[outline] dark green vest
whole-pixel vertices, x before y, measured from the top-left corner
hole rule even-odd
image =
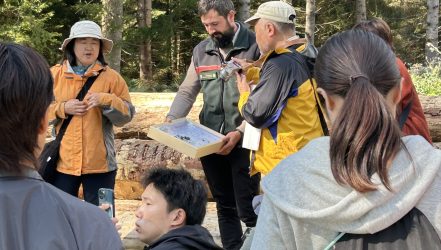
[[[233,131],[236,127],[240,125],[243,119],[240,115],[237,105],[239,98],[239,93],[237,89],[235,75],[227,81],[219,78],[219,74],[223,63],[227,62],[233,57],[253,60],[257,60],[260,55],[255,39],[255,35],[242,24],[238,24],[241,26],[236,40],[230,52],[229,51],[224,59],[212,38],[207,38],[196,46],[193,51],[193,55],[194,65],[201,84],[201,90],[203,94],[203,107],[199,116],[200,123],[210,128],[223,134]]]

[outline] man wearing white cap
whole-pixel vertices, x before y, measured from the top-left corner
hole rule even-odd
[[[240,94],[238,107],[245,120],[254,127],[261,129],[260,143],[258,150],[252,153],[251,174],[261,173],[266,175],[284,158],[300,149],[312,139],[323,135],[325,122],[321,122],[318,105],[316,101],[316,93],[310,70],[307,63],[307,52],[315,56],[316,50],[307,44],[305,39],[299,39],[295,31],[295,20],[296,14],[293,6],[281,1],[272,1],[261,4],[255,14],[245,22],[254,26],[256,34],[256,41],[262,54],[262,64],[257,78],[251,81],[250,74],[252,70],[248,70],[248,78],[244,75],[237,74],[237,84]],[[256,84],[255,88],[251,93],[249,84]]]
[[[72,25],[69,37],[64,40],[60,49],[64,52],[63,63],[53,66],[51,70],[54,80],[54,93],[55,99],[49,109],[49,120],[55,124],[57,134],[60,130],[61,126],[68,118],[72,117],[62,138],[59,154],[60,158],[58,162],[55,176],[52,184],[67,193],[77,196],[80,184],[82,184],[85,201],[98,205],[97,193],[99,188],[114,188],[117,165],[115,154],[113,125],[121,126],[130,121],[135,113],[126,83],[119,73],[110,68],[105,61],[103,54],[111,51],[113,42],[103,37],[99,26],[91,21],[80,21]],[[86,82],[93,83],[88,91],[82,88]],[[95,80],[90,82],[95,76]],[[82,95],[78,95],[81,91]]]

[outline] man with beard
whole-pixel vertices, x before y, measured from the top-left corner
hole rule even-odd
[[[224,144],[217,154],[210,155],[200,158],[212,194],[217,205],[218,220],[223,247],[228,250],[241,248],[242,239],[241,219],[247,227],[254,227],[257,219],[252,207],[252,197],[258,193],[260,175],[249,176],[249,151],[240,147],[242,132],[237,129],[243,121],[237,106],[239,95],[233,76],[226,80],[220,77],[221,70],[232,57],[244,59],[257,60],[260,54],[255,41],[255,35],[242,24],[234,21],[235,15],[234,6],[231,0],[199,0],[198,9],[202,23],[210,36],[198,44],[193,50],[192,59],[185,79],[179,89],[167,116],[166,121],[184,117],[188,114],[200,90],[203,92],[203,108],[200,114],[200,123],[225,135]]]

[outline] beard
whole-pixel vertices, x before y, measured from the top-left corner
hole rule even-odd
[[[219,48],[226,48],[232,45],[232,41],[235,34],[234,29],[234,28],[230,26],[225,32],[216,32],[212,34],[211,33],[211,37]]]

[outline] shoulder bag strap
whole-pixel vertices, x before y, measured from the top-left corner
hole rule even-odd
[[[82,88],[79,92],[76,98],[77,99],[81,101],[83,100],[90,88],[99,75],[100,74],[100,70],[97,75],[89,77],[86,81]],[[63,137],[66,130],[73,116],[71,115],[69,115],[62,123],[61,127],[57,135],[55,140],[61,141],[62,137]]]
[[[399,116],[399,123],[400,129],[402,129],[407,119],[411,109],[412,105],[412,99],[406,106],[403,110]]]

